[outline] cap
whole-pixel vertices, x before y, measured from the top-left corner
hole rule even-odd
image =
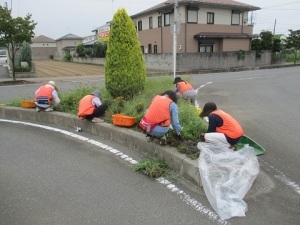
[[[208,116],[211,112],[215,111],[217,108],[216,104],[213,102],[208,102],[204,105],[203,110],[199,116],[202,117]]]
[[[90,94],[97,96],[99,99],[101,94],[99,90],[95,90]]]
[[[174,80],[173,84],[175,84],[184,80],[181,79],[181,77],[176,77]]]

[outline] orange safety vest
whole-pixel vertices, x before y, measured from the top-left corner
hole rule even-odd
[[[160,126],[169,126],[171,117],[170,114],[170,105],[172,102],[172,100],[167,96],[162,96],[158,95],[156,96],[155,96],[146,114],[145,113],[145,118],[150,121],[154,123],[159,123]]]
[[[235,139],[241,137],[243,134],[243,130],[239,123],[230,115],[221,110],[218,109],[214,111],[211,113],[221,117],[223,121],[223,125],[221,127],[217,127],[216,130],[216,131],[224,134],[230,138]]]
[[[92,99],[96,97],[93,95],[87,95],[81,99],[79,104],[78,111],[78,117],[83,117],[89,115],[91,115],[93,112],[95,108],[95,107],[92,103]]]
[[[55,88],[53,86],[45,84],[46,85],[41,86],[39,89],[39,91],[38,91],[34,100],[36,102],[38,97],[42,96],[46,96],[48,98],[50,102],[49,104],[51,104],[52,96],[52,92],[53,92]]]
[[[182,94],[184,92],[187,90],[193,90],[193,87],[188,83],[184,81],[180,82],[179,82],[176,84],[180,87],[179,88],[178,92]]]

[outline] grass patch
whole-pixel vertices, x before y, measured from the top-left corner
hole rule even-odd
[[[159,177],[168,175],[169,171],[169,169],[167,165],[165,164],[163,160],[156,158],[152,158],[150,159],[145,159],[140,162],[139,163],[132,166],[133,170],[136,171],[140,171],[144,173],[151,178],[157,178]]]
[[[173,77],[167,76],[162,76],[158,77],[147,77],[144,91],[137,95],[131,99],[126,99],[121,96],[117,98],[112,97],[105,88],[100,88],[96,86],[84,87],[86,86],[78,86],[74,89],[62,92],[58,92],[61,102],[55,110],[76,115],[78,110],[78,104],[82,97],[91,93],[94,89],[99,89],[101,93],[101,101],[107,103],[109,107],[103,118],[105,122],[112,123],[112,114],[122,113],[127,116],[135,117],[137,122],[134,126],[129,128],[139,132],[143,132],[139,129],[138,124],[149,106],[154,96],[168,90],[173,90]],[[196,145],[199,140],[199,133],[207,131],[207,123],[199,117],[199,113],[194,106],[193,106],[186,100],[180,98],[178,102],[179,114],[179,121],[183,128],[180,135],[186,140],[183,142],[177,140],[174,131],[170,130],[167,136],[167,143],[171,146],[175,147],[182,153],[193,159],[199,157],[199,151],[196,147]],[[20,99],[13,102],[13,106],[20,106]],[[183,78],[188,81],[189,77]]]

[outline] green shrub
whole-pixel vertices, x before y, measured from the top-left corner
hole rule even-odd
[[[65,51],[64,59],[62,59],[66,62],[68,62],[72,61],[72,57],[70,53],[70,51]]]
[[[26,67],[16,66],[15,68],[15,72],[30,72],[31,71],[31,67],[27,66]]]
[[[146,70],[136,30],[133,22],[124,9],[119,9],[115,14],[111,23],[110,36],[107,47],[105,69],[105,85],[110,94],[115,98],[122,96],[126,99],[129,99],[143,91],[144,89],[146,74]]]
[[[27,62],[30,68],[32,64],[32,56],[30,44],[24,41],[20,50],[19,61],[20,62]]]

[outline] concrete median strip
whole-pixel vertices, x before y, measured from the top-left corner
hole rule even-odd
[[[98,124],[80,120],[77,116],[61,112],[41,113],[37,113],[35,109],[29,109],[14,107],[0,107],[0,118],[34,122],[39,123],[39,122],[58,125],[65,127],[74,129],[78,126],[82,128],[85,131],[103,138],[112,140],[142,154],[150,156],[157,156],[163,159],[172,170],[187,180],[198,186],[202,186],[199,173],[198,160],[193,160],[178,152],[176,148],[167,146],[161,146],[155,143],[148,143],[144,134],[128,129],[129,128],[118,127],[112,124],[106,123],[102,123]]]

